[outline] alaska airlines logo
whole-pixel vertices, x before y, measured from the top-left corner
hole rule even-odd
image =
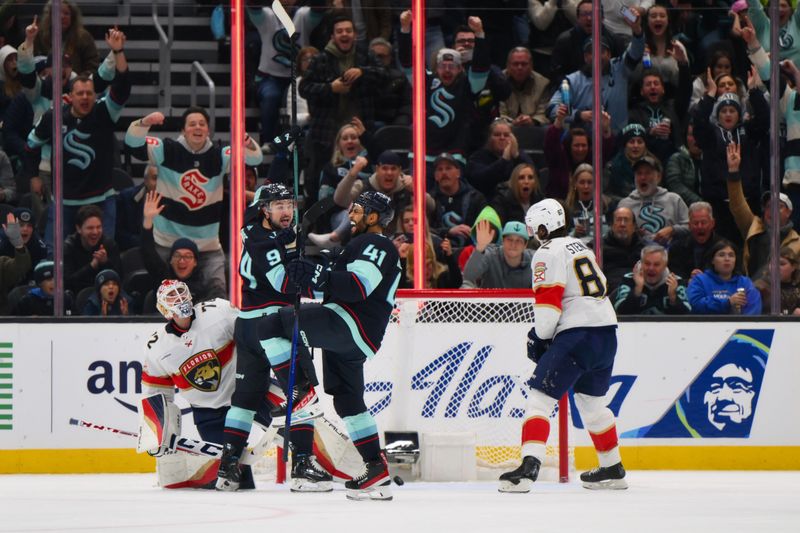
[[[180,369],[181,373],[194,388],[205,392],[212,392],[218,389],[221,379],[221,365],[216,353],[212,350],[206,350],[191,357],[181,364]]]
[[[666,219],[661,214],[664,208],[650,204],[649,204],[642,207],[640,211],[639,217],[642,222],[639,226],[649,233],[655,233],[666,226]]]
[[[443,87],[439,87],[431,93],[430,101],[430,105],[435,114],[428,115],[428,120],[432,121],[438,128],[443,128],[455,119],[455,112],[451,105],[446,100],[452,100],[456,97],[450,93]]]
[[[524,417],[528,388],[517,375],[487,375],[483,368],[492,355],[494,346],[490,345],[480,346],[471,341],[465,341],[455,345],[426,365],[412,376],[411,386],[412,390],[429,392],[421,408],[420,415],[424,418],[435,418],[440,415],[446,418],[456,418],[462,416],[469,418],[520,418]],[[635,380],[635,376],[615,376],[611,381],[612,398],[608,406],[616,415]],[[366,384],[365,391],[387,393],[370,406],[370,413],[374,415],[386,408],[392,401],[392,381],[377,381]],[[577,427],[583,427],[580,418],[573,415],[573,424]]]
[[[706,438],[749,437],[756,410],[774,332],[773,330],[737,330],[726,342],[715,356],[660,419],[651,425],[623,433],[621,437],[644,438]]]
[[[205,204],[207,197],[205,190],[201,186],[209,181],[204,175],[197,170],[193,169],[182,175],[180,179],[180,187],[188,194],[179,197],[179,200],[185,203],[192,210],[199,208]]]
[[[64,150],[74,157],[67,160],[67,163],[84,170],[91,164],[96,155],[94,149],[82,143],[90,137],[89,133],[81,132],[77,130],[71,130],[64,138]]]

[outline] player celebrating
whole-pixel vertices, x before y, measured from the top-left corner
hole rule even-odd
[[[225,417],[233,391],[236,353],[233,339],[236,310],[227,300],[216,299],[193,306],[190,292],[186,284],[177,280],[165,280],[157,291],[157,308],[169,322],[152,334],[147,344],[142,374],[143,398],[140,410],[139,451],[158,457],[158,473],[161,486],[170,488],[189,487],[213,487],[219,462],[186,454],[169,454],[171,437],[181,434],[181,412],[173,402],[176,386],[185,400],[191,405],[195,424],[202,440],[221,444]],[[259,417],[260,423],[265,427],[270,426],[269,405],[262,394]],[[248,488],[255,488],[247,468]]]
[[[296,234],[292,228],[295,206],[293,195],[284,185],[269,184],[259,188],[245,215],[245,224],[241,230],[242,254],[239,268],[242,276],[242,308],[236,321],[235,336],[238,352],[236,386],[225,422],[223,458],[217,488],[221,490],[236,490],[240,484],[238,464],[259,406],[270,384],[270,367],[258,337],[256,324],[261,318],[276,313],[280,308],[292,305],[296,288],[287,278],[284,266],[287,254],[286,247],[295,244]],[[331,476],[319,467],[312,454],[314,427],[310,419],[322,414],[312,381],[316,379],[310,358],[302,357],[298,393],[290,436],[294,447],[291,486],[292,492],[320,492],[332,490]]]
[[[522,430],[522,464],[517,469],[500,475],[500,492],[528,492],[537,478],[550,428],[549,416],[558,400],[573,386],[576,404],[597,451],[600,467],[580,475],[584,487],[592,489],[626,489],[627,485],[619,451],[614,415],[606,406],[604,397],[608,389],[617,345],[616,333],[617,321],[613,308],[607,297],[606,278],[597,265],[594,254],[579,240],[568,236],[564,208],[555,199],[545,199],[532,206],[525,215],[528,232],[542,243],[534,257],[532,265],[536,320],[528,335],[528,356],[537,364],[532,377],[527,383],[531,387],[526,404],[526,418]]]
[[[394,216],[390,198],[378,191],[363,192],[354,202],[349,213],[353,238],[328,268],[302,258],[288,264],[288,276],[303,290],[311,289],[324,293],[323,303],[310,303],[302,305],[299,312],[299,337],[310,346],[322,348],[325,391],[332,396],[335,409],[344,422],[350,436],[365,464],[361,473],[345,484],[348,499],[391,500],[390,479],[385,455],[381,452],[377,426],[364,401],[364,380],[363,365],[366,358],[371,358],[379,349],[390,317],[401,272],[398,253],[391,241],[381,233]],[[276,375],[283,386],[288,386],[292,334],[295,317],[293,308],[285,307],[259,323],[259,334]]]

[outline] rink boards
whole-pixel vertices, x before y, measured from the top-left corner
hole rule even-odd
[[[625,464],[630,469],[800,469],[800,427],[796,423],[800,408],[795,390],[800,368],[800,329],[795,322],[737,322],[627,322],[620,324],[618,354],[607,399],[617,418]],[[60,323],[0,323],[0,473],[31,472],[136,472],[153,470],[153,459],[133,453],[133,439],[75,428],[67,423],[72,417],[133,431],[138,423],[135,411],[143,350],[157,323]],[[366,364],[367,404],[375,415],[381,430],[406,430],[432,434],[476,432],[478,449],[489,453],[515,446],[524,414],[525,387],[521,385],[534,368],[523,353],[528,324],[441,324],[406,326],[391,324],[380,353]],[[578,468],[590,467],[595,461],[591,443],[575,410],[571,409],[571,438]]]

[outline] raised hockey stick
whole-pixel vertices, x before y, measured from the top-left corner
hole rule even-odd
[[[222,445],[206,441],[182,437],[175,437],[170,447],[176,451],[218,459],[222,453]],[[240,461],[243,464],[253,464],[258,461],[277,435],[278,428],[269,427],[261,438],[253,447],[247,449]],[[138,433],[125,430],[80,419],[70,418],[69,423],[85,429],[96,430],[133,438],[138,438]]]
[[[287,406],[283,448],[283,461],[288,462],[292,416],[292,412],[294,405],[294,393],[297,352],[297,345],[299,338],[299,313],[301,297],[299,287],[297,287],[294,304],[295,313],[292,336],[289,375],[287,390]],[[296,31],[292,20],[279,0],[274,0],[271,7],[290,38],[290,71],[291,79],[290,86],[292,101],[290,119],[290,131],[297,132],[297,126],[296,47]],[[303,256],[303,240],[301,234],[302,230],[298,205],[299,195],[299,165],[298,146],[300,139],[298,134],[292,151],[293,159],[293,179],[295,203],[295,222],[297,229],[297,245],[299,257]]]

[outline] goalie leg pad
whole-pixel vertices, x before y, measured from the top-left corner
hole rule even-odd
[[[219,460],[206,457],[182,453],[171,453],[157,458],[156,465],[159,486],[166,489],[193,488],[213,489],[217,478]]]
[[[363,469],[363,459],[347,434],[342,422],[335,418],[322,417],[315,424],[315,434],[313,451],[318,464],[331,474],[336,481],[344,482],[360,474]]]
[[[139,407],[139,437],[137,443],[137,453],[146,453],[158,457],[173,449],[176,442],[181,433],[181,416],[179,408],[162,394],[156,394],[141,399]]]

